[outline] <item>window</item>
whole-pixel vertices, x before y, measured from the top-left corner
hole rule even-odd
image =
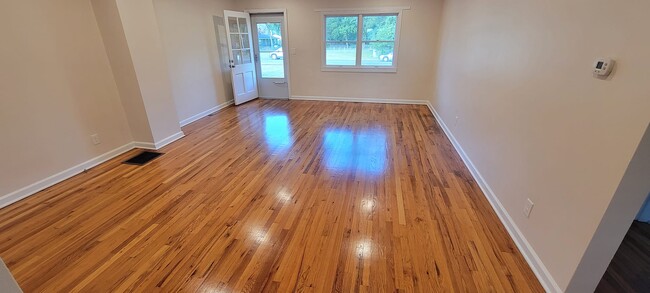
[[[327,71],[388,72],[396,72],[397,66],[397,50],[399,46],[399,34],[400,12],[380,13],[338,13],[333,14],[323,13],[323,48],[323,59],[322,70]]]
[[[261,78],[285,78],[283,55],[282,40],[282,24],[279,22],[261,22],[256,24],[257,32]]]

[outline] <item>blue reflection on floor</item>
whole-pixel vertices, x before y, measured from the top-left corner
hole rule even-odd
[[[271,115],[265,115],[264,126],[265,124],[265,137],[266,143],[269,149],[273,151],[280,150],[285,150],[291,147],[292,145],[291,129],[289,124],[289,120],[286,114],[275,114]]]
[[[329,169],[336,171],[352,171],[357,170],[371,174],[380,174],[384,172],[386,161],[386,133],[382,130],[378,130],[360,131],[356,133],[349,130],[332,129],[325,131],[323,140],[325,165]]]

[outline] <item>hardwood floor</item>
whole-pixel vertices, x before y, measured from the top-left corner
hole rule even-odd
[[[25,292],[121,292],[125,291],[286,292],[542,292],[543,289],[426,106],[326,102],[261,100],[225,110],[183,128],[187,136],[161,150],[166,154],[142,167],[119,163],[138,152],[133,151],[10,206],[0,210],[0,254]]]
[[[650,223],[646,223],[635,221],[630,228],[619,248],[607,269],[595,292],[650,292]]]

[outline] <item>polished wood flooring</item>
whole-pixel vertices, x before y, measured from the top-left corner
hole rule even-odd
[[[650,292],[650,223],[634,221],[607,269],[596,290],[597,293],[616,292]]]
[[[177,292],[539,292],[543,289],[426,106],[325,102],[260,100],[224,110],[184,128],[186,137],[162,149],[165,154],[142,168],[119,163],[138,152],[132,151],[17,203],[0,210],[0,254],[25,292]]]

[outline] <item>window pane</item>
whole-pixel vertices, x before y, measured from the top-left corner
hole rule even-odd
[[[247,49],[250,48],[249,35],[247,34],[241,34],[242,43],[242,47],[243,49]]]
[[[234,63],[235,65],[239,65],[242,64],[242,55],[241,50],[232,50],[233,57]]]
[[[326,45],[326,65],[332,65],[336,66],[347,65],[356,65],[356,42],[344,42],[340,43],[338,42],[334,43],[328,42]]]
[[[394,41],[395,39],[397,15],[373,15],[369,16],[363,16],[363,41]]]
[[[358,25],[358,16],[326,16],[325,22],[326,24],[326,41],[357,41]]]
[[[231,33],[237,33],[239,32],[238,27],[237,18],[233,17],[229,17],[228,19],[229,29]]]
[[[240,34],[231,34],[231,43],[232,49],[241,49],[241,41]]]
[[[394,42],[364,42],[363,47],[361,65],[366,66],[393,66],[393,60]]]
[[[247,20],[246,18],[239,18],[239,32],[242,33],[248,33],[248,29]]]
[[[282,43],[282,37],[281,22],[270,22],[268,23],[257,23],[257,33],[259,48],[259,55],[261,74],[262,78],[285,78]]]
[[[251,55],[250,53],[250,49],[245,49],[247,50],[242,50],[242,59],[241,64],[245,64],[252,63]]]

